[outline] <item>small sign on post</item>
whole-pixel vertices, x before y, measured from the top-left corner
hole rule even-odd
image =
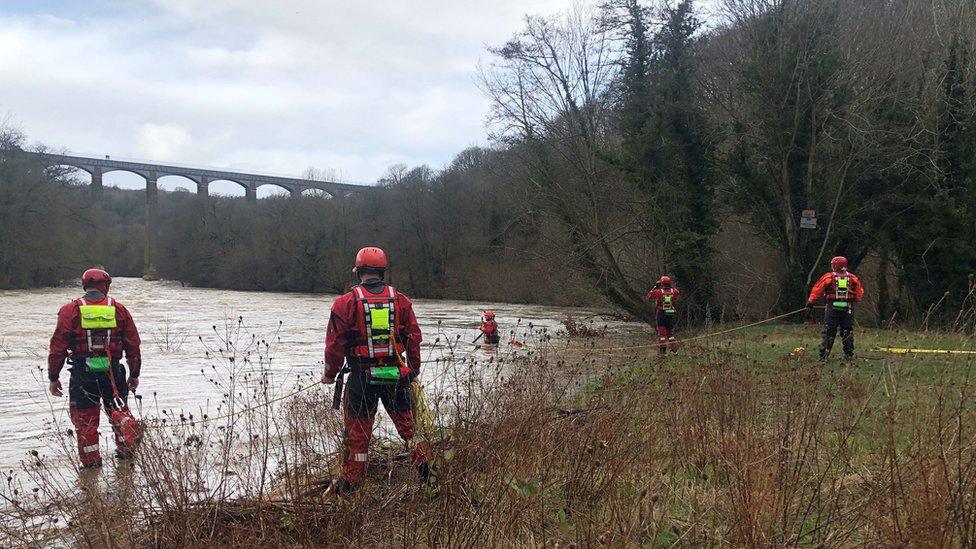
[[[815,210],[808,209],[802,211],[801,215],[800,224],[800,229],[817,229],[817,223],[816,214]]]

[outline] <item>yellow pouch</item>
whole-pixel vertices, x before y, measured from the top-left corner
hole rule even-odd
[[[370,311],[370,327],[373,333],[373,339],[378,340],[389,339],[390,329],[390,310],[387,308],[372,308]]]
[[[81,327],[86,330],[99,329],[117,329],[116,308],[114,305],[80,305]]]

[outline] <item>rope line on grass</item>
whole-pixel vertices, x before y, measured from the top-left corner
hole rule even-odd
[[[245,414],[294,397],[314,388],[319,387],[322,383],[312,383],[291,392],[261,403],[215,417],[205,416],[200,419],[184,419],[174,424],[161,423],[146,425],[146,429],[161,429],[169,427],[189,426],[194,427],[198,424],[203,425]],[[682,340],[681,344],[696,341],[736,332],[799,314],[808,309],[802,308],[796,310],[771,317],[755,322],[715,332],[698,335]],[[976,354],[976,350],[946,350],[880,347],[876,350],[898,354]],[[567,350],[579,350],[597,352],[609,352],[653,348],[659,347],[658,343],[648,344],[619,347],[590,348],[584,347],[566,347]],[[451,355],[421,361],[421,364],[457,362],[465,360],[477,350],[477,346],[460,357],[455,356],[452,351]]]
[[[895,354],[953,354],[976,355],[976,350],[959,350],[937,349],[902,348],[888,347],[878,347],[874,350],[881,352],[885,352]]]
[[[182,420],[178,423],[170,424],[163,423],[155,424],[146,424],[144,429],[161,429],[169,427],[188,426],[196,426],[196,424],[204,424],[230,418],[240,414],[244,414],[296,396],[310,389],[318,387],[322,383],[312,383],[307,386],[302,387],[290,393],[276,397],[275,398],[262,403],[229,413],[218,416],[211,417],[207,415],[199,419],[186,419]]]
[[[805,307],[793,311],[741,326],[731,328],[711,333],[703,334],[682,340],[677,343],[686,343],[698,340],[705,339],[739,331],[792,316],[807,310]],[[659,343],[646,344],[630,346],[616,347],[593,348],[587,347],[568,347],[566,348],[572,350],[593,351],[614,351],[638,349],[655,348],[659,346]]]
[[[218,416],[212,417],[207,416],[200,419],[191,419],[187,421],[182,421],[178,424],[154,424],[145,426],[146,429],[156,428],[159,429],[170,427],[185,425],[191,422],[193,427],[197,424],[204,424],[230,418],[240,414],[245,414],[252,411],[264,408],[270,405],[296,396],[304,392],[314,388],[319,387],[323,383],[310,383],[309,385],[300,388],[287,394],[278,396],[273,399],[239,410]],[[422,360],[420,364],[441,363],[445,363],[459,360],[463,361],[478,349],[473,349],[460,358],[456,357],[452,354],[445,357],[441,357],[434,359]]]
[[[198,419],[181,420],[178,424],[158,423],[144,426],[148,429],[161,429],[170,427],[202,425],[222,420],[263,408],[275,403],[292,398],[309,390],[320,386],[320,383],[312,383],[291,392],[261,403],[232,412],[212,417],[208,416]],[[803,308],[748,324],[712,333],[704,334],[683,340],[682,343],[694,341],[731,333],[767,323],[794,315],[807,310]],[[591,348],[575,348],[587,351],[614,351],[658,347],[657,343],[651,344],[621,347]],[[437,363],[466,360],[477,348],[458,358],[453,355],[420,361],[422,364]]]

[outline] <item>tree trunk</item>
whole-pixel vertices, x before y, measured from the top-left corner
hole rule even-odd
[[[877,278],[877,293],[878,297],[877,306],[877,314],[878,312],[877,324],[879,328],[883,328],[885,323],[890,318],[891,312],[890,295],[887,278],[887,274],[890,257],[888,250],[885,248],[880,251],[880,255]]]
[[[781,314],[794,310],[802,305],[805,301],[807,290],[805,280],[806,273],[800,260],[800,254],[798,249],[793,249],[788,252],[786,260],[786,277],[782,286],[782,292],[778,300],[776,312]]]

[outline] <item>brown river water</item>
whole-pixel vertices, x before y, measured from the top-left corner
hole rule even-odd
[[[157,417],[160,410],[213,415],[220,412],[221,389],[207,380],[214,376],[206,351],[221,346],[216,330],[224,335],[226,326],[236,326],[238,318],[243,318],[242,338],[272,341],[272,384],[284,395],[300,380],[318,379],[321,375],[324,332],[333,295],[247,292],[184,287],[174,282],[119,278],[113,282],[111,295],[128,307],[141,333],[143,362],[139,393],[143,395],[142,414]],[[0,292],[0,469],[16,468],[32,449],[52,453],[46,445],[52,430],[69,428],[67,397],[51,397],[47,392],[46,364],[48,341],[55,326],[57,311],[62,304],[81,295],[80,287],[65,287]],[[444,341],[472,342],[478,334],[481,312],[486,308],[494,309],[503,334],[511,331],[531,349],[542,328],[552,333],[562,329],[561,320],[571,314],[579,318],[597,313],[589,310],[529,305],[417,299],[414,307],[424,334],[423,357],[427,361],[421,378],[426,384],[442,376],[451,363],[434,361],[451,353]],[[500,353],[512,352],[504,345],[497,350],[475,350],[461,343],[454,354],[487,361]],[[111,433],[103,416],[101,430],[103,454],[113,447],[105,438]],[[639,325],[609,321],[611,330],[632,331]],[[68,369],[60,375],[67,395]]]

